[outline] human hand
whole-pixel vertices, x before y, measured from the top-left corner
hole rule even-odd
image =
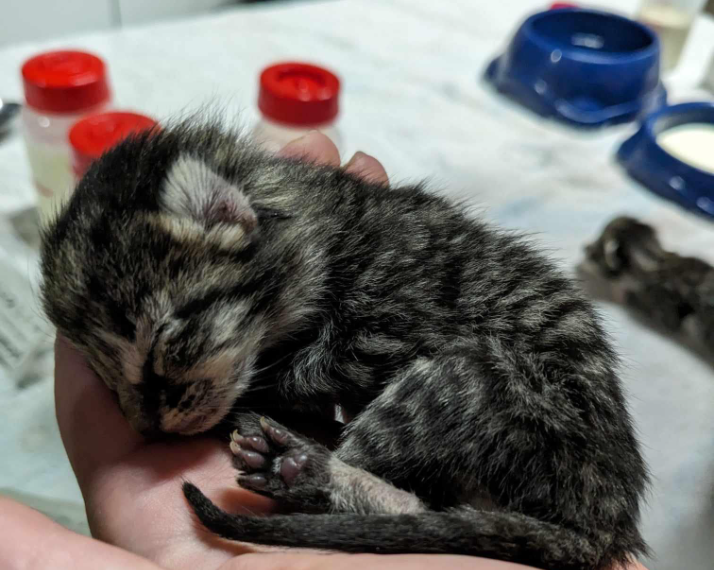
[[[0,501],[0,528],[9,529],[0,533],[0,560],[11,560],[11,567],[28,567],[81,570],[85,568],[182,569],[260,570],[341,568],[359,570],[414,570],[447,565],[452,569],[491,570],[514,570],[523,566],[470,557],[413,555],[389,556],[298,553],[276,553],[276,549],[246,546],[221,540],[207,532],[198,524],[183,496],[181,485],[185,479],[195,483],[220,506],[229,511],[268,515],[274,507],[273,502],[237,487],[227,445],[207,438],[195,438],[166,442],[148,442],[132,430],[121,414],[112,395],[87,367],[82,357],[64,339],[58,339],[56,346],[56,398],[57,418],[65,447],[85,500],[90,527],[95,540],[71,533],[30,510],[7,500]],[[285,147],[282,155],[337,166],[341,163],[338,151],[326,136],[311,134]],[[345,169],[373,181],[387,184],[388,178],[382,165],[370,156],[359,153],[345,165]]]

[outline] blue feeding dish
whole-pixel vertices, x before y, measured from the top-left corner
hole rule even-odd
[[[714,218],[714,162],[710,162],[714,155],[714,107],[714,102],[697,102],[664,107],[646,118],[636,133],[622,144],[617,153],[617,159],[630,176],[655,193],[687,209]]]
[[[660,80],[660,46],[656,34],[647,27],[625,17],[601,11],[577,8],[560,8],[534,14],[521,25],[504,53],[493,61],[486,70],[486,79],[500,92],[541,116],[557,119],[572,126],[585,127],[598,127],[632,121],[653,111],[666,103],[666,92]]]

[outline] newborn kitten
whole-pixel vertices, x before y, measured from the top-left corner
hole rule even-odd
[[[252,145],[214,127],[188,123],[126,140],[94,164],[43,238],[44,308],[58,330],[83,352],[93,369],[114,392],[128,421],[143,434],[204,432],[223,420],[236,428],[230,442],[241,486],[273,498],[295,513],[267,517],[233,516],[218,509],[191,483],[183,486],[187,499],[205,526],[226,538],[262,544],[376,553],[453,553],[484,556],[555,569],[600,569],[646,551],[637,526],[647,475],[616,372],[616,358],[589,301],[554,266],[522,240],[477,221],[449,201],[418,187],[389,188],[361,180],[338,169],[262,155]],[[334,452],[254,412],[277,410],[318,411],[339,402],[353,417]]]
[[[714,268],[698,258],[686,257],[663,250],[653,228],[632,218],[619,216],[607,225],[600,236],[593,244],[586,247],[586,258],[580,269],[585,275],[604,279],[609,286],[608,296],[672,333],[682,333],[694,344],[707,351],[710,356],[714,355]]]

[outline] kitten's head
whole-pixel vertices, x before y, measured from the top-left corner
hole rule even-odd
[[[164,432],[187,434],[202,432],[216,425],[250,386],[258,348],[265,331],[266,297],[259,284],[261,267],[249,267],[262,231],[259,210],[250,200],[247,192],[265,158],[230,137],[210,128],[179,128],[142,134],[120,144],[93,165],[61,212],[44,233],[42,259],[44,308],[52,323],[85,355],[91,367],[117,396],[122,411],[135,429],[145,434]]]
[[[627,272],[640,253],[655,252],[660,249],[654,230],[649,226],[629,217],[621,216],[609,222],[598,239],[585,248],[586,257],[584,265],[589,272],[608,278],[617,278]]]

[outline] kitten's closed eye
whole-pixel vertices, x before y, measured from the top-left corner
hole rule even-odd
[[[117,327],[117,332],[132,342],[135,339],[136,331],[136,322],[126,314],[126,311],[116,306],[116,309],[112,311],[111,317]]]
[[[253,206],[253,208],[258,217],[259,221],[271,219],[282,219],[280,220],[290,219],[293,217],[291,214],[279,210],[266,207],[258,206]]]

